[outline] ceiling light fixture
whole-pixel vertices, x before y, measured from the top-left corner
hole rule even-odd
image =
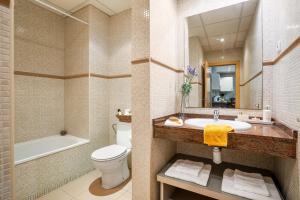
[[[225,40],[224,38],[220,38],[219,41],[223,43]]]

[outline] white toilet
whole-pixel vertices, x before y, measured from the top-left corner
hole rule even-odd
[[[94,151],[91,155],[91,159],[92,159],[95,166],[98,169],[102,172],[102,187],[106,189],[110,189],[115,187],[119,185],[129,178],[129,171],[127,159],[132,147],[131,144],[131,124],[127,123],[121,123],[121,122],[117,124],[116,131],[116,138],[117,144],[110,145],[99,149]]]

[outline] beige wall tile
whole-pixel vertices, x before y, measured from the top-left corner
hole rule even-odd
[[[109,29],[109,36],[110,34],[109,41],[109,74],[113,75],[116,74],[130,74],[131,70],[130,71],[131,63],[131,49],[132,45],[131,38],[131,10],[127,10],[115,15],[110,18]]]
[[[3,45],[0,45],[0,78],[1,76],[0,85],[1,90],[0,97],[0,110],[1,114],[0,133],[0,172],[0,199],[13,200],[13,189],[12,185],[13,179],[12,170],[12,153],[13,155],[12,147],[13,149],[12,142],[12,123],[11,116],[12,112],[11,107],[12,100],[11,87],[12,87],[11,80],[11,76],[10,72],[12,67],[10,63],[11,56],[10,53],[10,47],[11,43],[10,39],[11,33],[11,11],[7,8],[0,5],[0,43]]]
[[[109,104],[110,106],[109,99],[109,82],[108,80],[91,77],[90,80],[90,92],[89,101],[90,109],[89,113],[90,119],[90,139],[92,139],[95,143],[95,147],[99,148],[105,146],[109,144],[109,130],[111,126],[109,124]]]
[[[149,0],[133,0],[132,3],[132,37],[132,50],[131,59],[134,60],[149,57],[150,53],[150,31],[149,27],[150,15]]]
[[[67,130],[69,134],[76,136],[85,138],[89,138],[89,78],[79,78],[75,79],[65,80],[65,93],[64,106],[65,104],[64,113],[65,113],[64,118],[65,126],[65,130]]]
[[[154,64],[146,63],[147,64],[132,65],[132,103],[133,120],[132,124],[133,144],[133,199],[158,199],[158,185],[156,181],[156,175],[159,170],[176,151],[176,144],[172,142],[157,139],[153,139],[152,134],[152,123],[150,119],[175,112],[176,108],[176,88],[177,74],[171,71]],[[148,57],[153,43],[149,43],[149,23],[148,19],[149,15],[149,1],[133,1],[132,16],[133,24],[132,55],[132,59]],[[173,14],[176,13],[176,1],[170,1],[163,3],[172,7],[156,7],[159,1],[151,1],[151,12],[158,13],[164,12],[166,8],[170,10],[163,16],[167,18],[165,22],[159,25],[156,20],[154,25],[155,29],[151,30],[151,38],[153,37],[153,41],[158,42],[157,36],[152,31],[169,30],[168,35],[174,38],[175,30],[173,24],[166,23],[172,20]],[[165,61],[169,57],[168,64],[172,64],[177,62],[173,54],[169,54],[161,50],[163,54],[153,53]],[[167,49],[175,46],[171,40],[167,40],[163,49]],[[166,54],[167,57],[160,57]]]
[[[89,18],[90,16],[89,25],[89,54],[90,66],[90,70],[92,73],[107,74],[108,74],[109,54],[109,23],[110,17],[108,16],[104,13],[96,8],[92,6],[89,6]]]
[[[17,75],[15,77],[15,102],[16,122],[15,142],[17,143],[39,138],[44,137],[50,136],[55,134],[59,134],[61,130],[64,130],[64,81],[62,80],[45,78],[21,76]]]
[[[66,18],[65,21],[64,31],[65,43],[65,55],[64,59],[65,69],[65,75],[71,75],[76,74],[85,73],[89,72],[89,62],[90,64],[89,57],[89,25],[84,24],[74,20],[70,18]],[[89,18],[90,6],[85,7],[74,13],[74,16],[89,22]]]
[[[150,70],[150,63],[135,65],[132,66],[132,102],[134,102],[132,105],[132,145],[133,149],[132,154],[132,163],[134,163],[132,167],[133,175],[132,173],[133,196],[133,200],[137,200],[141,199],[150,200],[150,175],[151,151],[152,129],[150,111],[150,76],[149,78]]]
[[[110,139],[110,143],[112,144],[116,142],[115,134],[111,126],[113,124],[118,122],[118,120],[115,116],[117,112],[117,109],[121,109],[124,113],[124,109],[131,109],[131,95],[132,97],[131,88],[131,78],[122,78],[118,79],[113,79],[109,80],[109,109],[109,118],[110,118],[108,126],[109,127]]]
[[[299,84],[299,66],[299,55],[300,49],[299,46],[291,52],[276,64],[268,68],[264,69],[264,79],[266,86],[264,90],[264,97],[266,102],[272,105],[273,117],[294,129],[300,129],[300,123],[295,119],[300,117],[299,109],[299,92],[295,91],[300,91]],[[270,0],[264,0],[263,3],[263,48],[264,60],[272,60],[279,54],[276,51],[277,42],[280,41],[282,49],[287,48],[300,34],[299,29],[295,28],[295,25],[299,25],[300,13],[300,2],[295,0],[289,1],[280,0],[275,3]],[[275,172],[282,186],[284,195],[286,195],[287,199],[295,200],[299,198],[300,165],[298,160],[299,156],[299,148],[297,148],[297,158],[296,160],[277,158],[274,166]],[[300,145],[298,140],[298,146]]]
[[[63,17],[41,8],[27,0],[16,0],[15,9],[15,43],[14,47],[15,55],[15,70],[26,71],[30,72],[54,74],[55,75],[64,75],[64,19]]]

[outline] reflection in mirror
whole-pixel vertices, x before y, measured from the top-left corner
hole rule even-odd
[[[262,24],[260,2],[256,0],[249,0],[241,3],[199,14],[191,16],[187,18],[188,30],[188,41],[187,62],[190,65],[198,68],[198,76],[192,81],[192,89],[189,95],[186,105],[189,107],[202,107],[260,109],[262,108]]]

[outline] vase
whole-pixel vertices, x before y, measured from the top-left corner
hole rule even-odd
[[[181,103],[180,113],[179,118],[183,120],[184,120],[185,116],[185,109],[187,106],[187,101],[188,95],[186,94],[182,94]]]

